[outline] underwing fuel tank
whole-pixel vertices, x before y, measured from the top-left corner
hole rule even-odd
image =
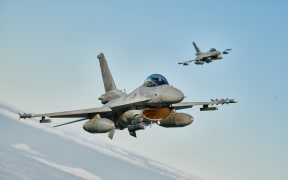
[[[198,65],[203,65],[205,63],[202,61],[195,61],[195,64]]]
[[[184,113],[178,113],[174,111],[172,111],[169,115],[161,120],[158,124],[163,127],[183,127],[188,125],[192,123],[193,121],[193,117],[191,115]]]
[[[110,131],[114,129],[115,129],[115,125],[113,121],[109,119],[105,118],[100,118],[98,119],[94,118],[96,119],[91,119],[85,123],[84,122],[83,129],[86,131],[92,133],[105,133]]]

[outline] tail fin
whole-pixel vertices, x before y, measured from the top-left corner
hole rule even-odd
[[[102,75],[105,91],[106,93],[113,90],[117,89],[111,73],[108,65],[107,62],[103,53],[101,53],[96,57],[99,59]]]
[[[195,42],[192,42],[194,47],[196,51],[196,55],[200,54],[201,52],[201,51],[198,46],[197,46]]]

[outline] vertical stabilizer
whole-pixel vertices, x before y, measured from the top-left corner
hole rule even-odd
[[[197,46],[195,42],[192,42],[194,47],[196,51],[196,55],[202,54],[201,53],[201,52],[198,46]]]
[[[98,57],[100,64],[102,75],[105,91],[106,92],[107,92],[117,89],[111,73],[108,65],[104,55],[105,54],[101,53],[96,57]]]

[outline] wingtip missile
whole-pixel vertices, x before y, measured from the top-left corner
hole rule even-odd
[[[238,103],[239,101],[235,99],[231,99],[227,98],[225,99],[221,98],[223,99],[211,99],[210,98],[211,102],[215,102],[213,103],[217,105],[220,104],[225,104],[234,103]]]
[[[229,103],[238,103],[239,101],[235,99],[229,99]]]
[[[228,98],[224,99],[218,100],[222,102],[222,104],[236,103],[240,102],[239,101],[235,99],[229,99]]]

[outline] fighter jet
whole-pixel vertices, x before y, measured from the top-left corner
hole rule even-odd
[[[189,63],[193,62],[194,60],[196,65],[203,65],[205,63],[209,63],[213,61],[214,60],[219,60],[223,58],[224,57],[220,54],[224,54],[224,55],[229,54],[229,51],[233,50],[231,49],[226,49],[221,53],[221,52],[216,50],[215,48],[211,48],[208,52],[201,52],[201,51],[198,47],[194,41],[193,44],[193,45],[196,51],[196,58],[192,60],[181,62],[177,63],[180,64],[182,64],[184,66],[189,65]]]
[[[136,137],[136,131],[143,129],[147,126],[154,124],[164,127],[183,127],[192,123],[193,118],[190,114],[176,112],[177,110],[194,107],[192,106],[197,105],[204,106],[199,110],[203,111],[212,110],[217,110],[217,107],[209,107],[213,105],[222,104],[236,103],[239,101],[232,99],[212,100],[208,102],[182,102],[184,95],[182,91],[170,85],[169,84],[167,79],[161,74],[152,74],[146,78],[143,84],[130,93],[127,93],[117,89],[108,65],[103,53],[101,53],[97,56],[99,60],[104,84],[105,93],[100,96],[99,99],[103,105],[102,107],[68,111],[51,113],[37,114],[27,113],[19,114],[20,118],[29,118],[40,117],[40,123],[47,123],[51,122],[51,118],[81,118],[76,120],[58,125],[53,127],[61,126],[81,121],[86,121],[83,126],[84,130],[90,133],[108,133],[108,137],[112,139],[116,128],[117,129],[122,130],[127,128],[130,135]]]

